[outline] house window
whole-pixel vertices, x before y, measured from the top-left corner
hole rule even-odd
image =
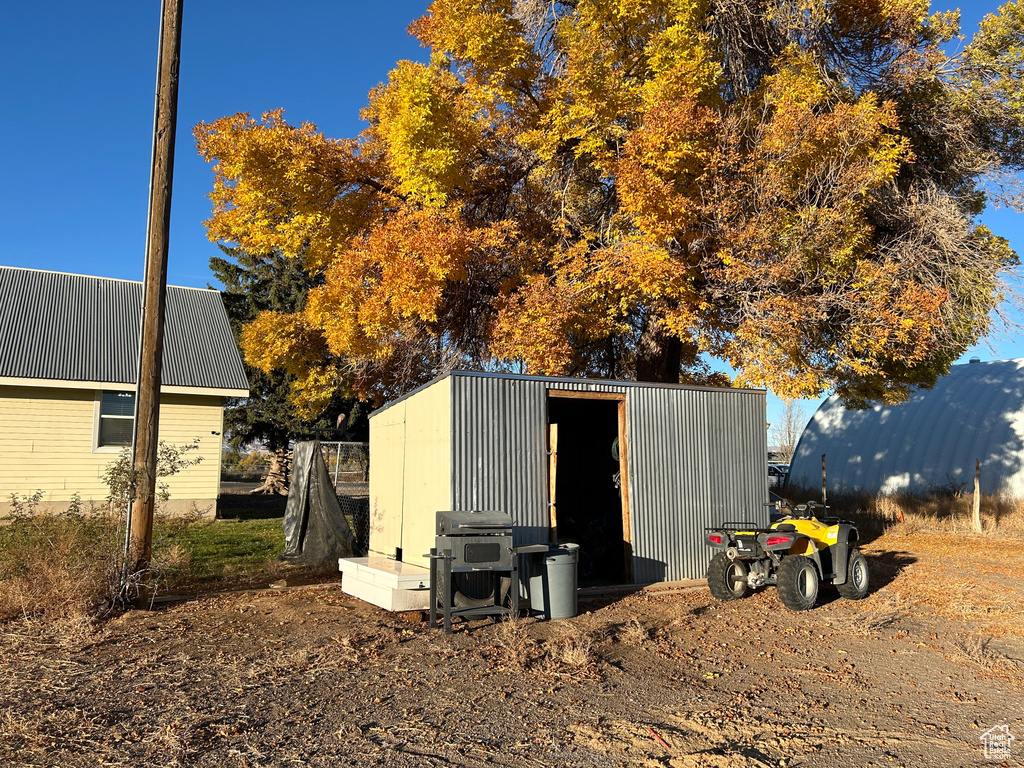
[[[101,397],[99,410],[98,447],[120,447],[130,445],[133,434],[135,403],[135,392],[103,392]]]

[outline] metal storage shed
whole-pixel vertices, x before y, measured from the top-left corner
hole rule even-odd
[[[765,391],[724,389],[579,379],[452,372],[375,412],[370,418],[370,555],[425,567],[424,555],[434,544],[434,522],[436,510],[497,509],[508,513],[516,522],[516,544],[569,540],[580,543],[582,583],[642,583],[702,577],[710,553],[703,543],[703,527],[732,519],[767,519]]]
[[[828,487],[886,493],[900,491],[924,492],[941,487],[973,488],[976,458],[981,462],[981,490],[985,493],[1006,492],[1017,497],[1024,496],[1024,359],[958,364],[931,389],[917,392],[908,402],[894,406],[879,406],[866,410],[849,410],[834,396],[825,401],[811,419],[801,437],[790,468],[789,482],[806,483],[814,487],[820,484],[821,454],[826,454]]]

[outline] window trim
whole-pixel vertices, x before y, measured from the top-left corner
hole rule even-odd
[[[119,453],[126,447],[130,447],[130,445],[125,446],[109,445],[103,446],[99,445],[100,439],[101,418],[111,418],[130,419],[134,422],[134,414],[132,417],[120,416],[101,416],[101,409],[103,394],[109,392],[118,393],[129,392],[134,395],[138,394],[132,389],[105,389],[103,390],[95,390],[94,395],[94,411],[93,426],[92,449],[92,453],[107,453],[114,454]]]

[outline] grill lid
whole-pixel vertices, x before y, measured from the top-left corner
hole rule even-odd
[[[508,534],[514,523],[510,516],[504,512],[493,510],[462,510],[458,511],[436,511],[436,535],[466,535],[491,533]]]

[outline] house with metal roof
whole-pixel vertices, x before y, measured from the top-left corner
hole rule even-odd
[[[973,489],[976,461],[981,462],[980,486],[983,493],[1024,497],[1024,359],[957,364],[929,390],[918,390],[906,403],[860,410],[847,409],[835,395],[823,403],[803,431],[791,464],[788,482],[820,487],[822,454],[826,456],[826,473],[828,488],[888,493],[900,491],[927,492],[936,489]]]
[[[102,472],[132,440],[137,362],[143,293],[140,282],[0,266],[0,436],[0,515],[9,511],[11,494],[23,497],[41,492],[44,505],[61,508],[76,494],[85,502],[103,503],[107,495]],[[224,398],[248,396],[248,382],[221,298],[216,290],[168,287],[167,294],[159,432],[162,441],[179,445],[197,442],[198,448],[188,456],[202,461],[165,480],[170,494],[167,511],[214,511],[219,490]]]
[[[704,542],[704,527],[730,520],[767,520],[765,391],[630,382],[453,371],[376,411],[370,417],[370,557],[342,563],[344,591],[396,611],[426,607],[414,602],[428,572],[425,556],[434,545],[436,511],[497,510],[512,517],[515,546],[553,542],[578,543],[580,583],[586,585],[659,582],[703,577],[711,552]]]

